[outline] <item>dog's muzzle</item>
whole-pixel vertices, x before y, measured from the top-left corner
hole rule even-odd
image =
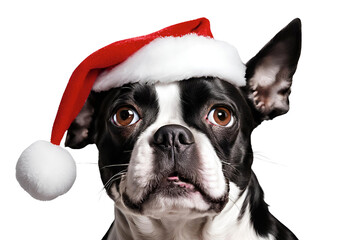
[[[133,209],[156,208],[156,204],[160,202],[170,208],[191,208],[197,208],[204,212],[210,209],[217,211],[223,208],[224,205],[227,201],[228,193],[225,188],[220,197],[212,194],[217,185],[213,179],[217,179],[223,183],[219,174],[223,179],[221,165],[214,163],[211,168],[205,161],[216,161],[215,153],[207,155],[208,153],[204,154],[204,140],[196,138],[191,130],[181,125],[173,124],[162,126],[156,130],[154,134],[148,139],[148,145],[151,150],[151,155],[148,159],[151,165],[146,164],[144,158],[140,159],[135,156],[132,160],[130,168],[127,189],[123,195],[124,204]],[[146,169],[151,168],[152,171],[145,173],[142,177],[137,169],[139,169],[146,165]],[[140,143],[138,149],[143,147]],[[200,201],[203,204],[197,205]],[[140,149],[135,152],[141,152]]]
[[[197,163],[195,141],[194,137],[191,131],[185,127],[180,125],[170,124],[172,125],[166,125],[159,128],[154,135],[152,146],[154,150],[155,154],[157,174],[161,179],[157,192],[166,195],[170,197],[180,196],[197,190],[197,173],[193,169]]]

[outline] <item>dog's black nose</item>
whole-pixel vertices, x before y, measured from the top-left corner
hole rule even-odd
[[[194,137],[190,130],[185,127],[184,127],[180,125],[173,124],[169,125],[165,125],[158,129],[154,135],[154,143],[159,146],[166,148],[172,147],[176,147],[178,148],[185,145],[190,145],[194,143]]]

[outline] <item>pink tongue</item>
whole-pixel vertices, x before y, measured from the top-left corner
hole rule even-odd
[[[179,177],[177,176],[173,176],[166,178],[170,181],[179,181]]]
[[[194,186],[192,184],[188,183],[187,183],[180,181],[178,176],[171,176],[166,178],[168,179],[166,180],[173,182],[174,184],[179,186],[180,187],[190,189],[194,189]]]

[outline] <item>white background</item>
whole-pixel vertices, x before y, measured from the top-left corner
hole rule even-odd
[[[1,113],[0,123],[2,166],[0,170],[0,239],[101,239],[113,219],[113,206],[102,187],[97,168],[97,153],[94,145],[81,150],[70,150],[77,162],[78,178],[69,193],[51,202],[41,202],[33,199],[21,189],[15,179],[15,164],[23,149],[38,139],[49,139],[52,125],[63,91],[72,72],[79,63],[92,52],[114,41],[150,33],[172,24],[201,17],[209,17],[215,38],[226,41],[236,46],[244,62],[248,61],[262,46],[295,17],[300,17],[303,24],[303,49],[297,72],[293,83],[290,112],[272,121],[263,123],[253,134],[253,148],[256,154],[254,169],[265,192],[272,213],[294,232],[301,239],[359,239],[359,160],[359,81],[359,30],[360,26],[359,8],[355,1],[275,1],[129,1],[1,1],[0,6],[0,71],[1,91],[0,95]]]

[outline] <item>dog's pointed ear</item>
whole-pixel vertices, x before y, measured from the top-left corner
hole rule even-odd
[[[76,117],[68,129],[65,142],[65,146],[75,149],[79,149],[85,147],[86,145],[94,143],[93,118],[95,110],[94,106],[94,102],[95,102],[94,98],[91,93],[77,117]]]
[[[301,23],[300,19],[295,19],[283,29],[268,43],[264,46],[262,50],[246,64],[246,82],[245,91],[258,116],[260,121],[270,119],[283,114],[289,110],[289,99],[290,89],[292,82],[292,78],[296,70],[301,50]]]

